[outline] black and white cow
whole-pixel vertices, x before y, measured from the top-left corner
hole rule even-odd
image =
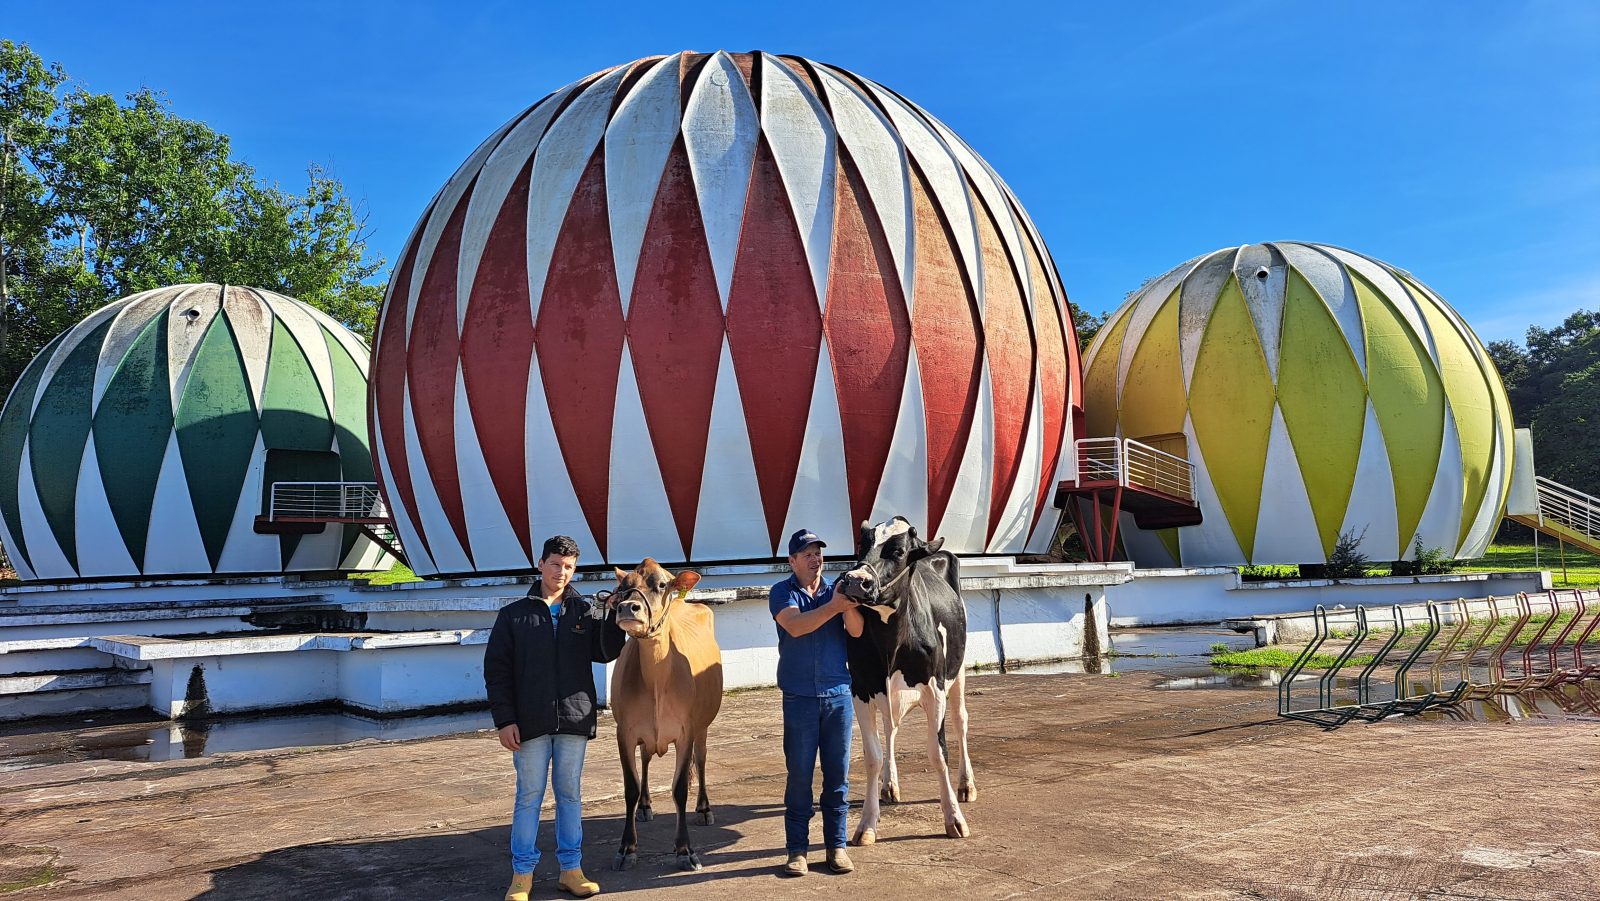
[[[966,619],[959,588],[959,563],[954,554],[942,550],[943,540],[924,542],[906,519],[897,516],[887,523],[861,525],[858,562],[836,583],[836,590],[860,605],[865,624],[862,636],[848,641],[856,718],[860,724],[867,775],[863,813],[851,843],[861,845],[875,842],[881,800],[900,800],[894,753],[896,733],[902,716],[913,705],[920,705],[927,720],[928,755],[938,779],[947,836],[960,838],[971,834],[957,802],[974,801],[977,793],[967,743],[968,718],[964,699]],[[959,756],[959,787],[953,787],[944,753],[946,712]],[[878,725],[881,721],[885,740],[880,745]]]

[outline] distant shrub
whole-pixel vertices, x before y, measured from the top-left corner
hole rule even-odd
[[[1332,554],[1329,557],[1323,573],[1329,578],[1361,578],[1367,576],[1367,569],[1370,562],[1368,557],[1359,551],[1359,547],[1365,535],[1366,528],[1358,534],[1351,530],[1341,533]]]
[[[1396,561],[1391,564],[1391,574],[1397,576],[1438,575],[1453,572],[1458,564],[1443,547],[1425,549],[1419,536],[1413,547],[1413,559],[1408,561]]]

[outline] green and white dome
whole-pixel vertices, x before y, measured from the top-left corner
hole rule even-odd
[[[369,349],[359,338],[322,312],[291,298],[250,288],[205,284],[172,286],[109,303],[54,340],[25,369],[0,415],[0,523],[6,548],[21,578],[41,580],[266,573],[369,568],[383,563],[384,553],[353,526],[329,525],[319,534],[257,534],[254,520],[266,511],[268,486],[275,481],[373,481],[366,412]]]
[[[1410,558],[1416,542],[1461,558],[1481,556],[1500,518],[1509,484],[1513,425],[1503,384],[1483,345],[1454,310],[1409,273],[1354,252],[1325,245],[1285,242],[1229,248],[1192,260],[1150,282],[1112,316],[1089,350],[1085,367],[1086,436],[1126,436],[1186,455],[1197,468],[1196,493],[1205,519],[1199,526],[1143,532],[1124,516],[1123,545],[1140,566],[1316,563],[1325,560],[1345,531],[1362,537],[1358,550],[1375,562]]]

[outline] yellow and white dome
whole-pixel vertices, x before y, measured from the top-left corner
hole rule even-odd
[[[1141,532],[1129,518],[1123,523],[1124,546],[1140,565],[1294,564],[1324,561],[1346,531],[1362,537],[1358,550],[1374,561],[1407,559],[1417,542],[1459,558],[1481,557],[1501,515],[1510,478],[1512,417],[1502,382],[1482,343],[1450,305],[1407,272],[1349,250],[1323,245],[1287,242],[1228,248],[1191,260],[1149,283],[1111,317],[1086,355],[1085,408],[1088,436],[1123,436],[1186,454],[1197,469],[1196,491],[1205,522],[1193,527]]]

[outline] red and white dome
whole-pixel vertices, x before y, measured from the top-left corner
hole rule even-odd
[[[408,555],[421,574],[526,570],[549,534],[574,535],[589,562],[757,560],[783,553],[786,534],[806,526],[847,554],[858,522],[900,513],[959,553],[1043,551],[1059,519],[1049,501],[1081,410],[1079,356],[1065,296],[1047,250],[1017,199],[985,162],[940,122],[890,90],[838,68],[784,55],[683,52],[608,69],[554,92],[506,124],[479,147],[432,201],[403,252],[380,317],[371,402],[380,475]]]

